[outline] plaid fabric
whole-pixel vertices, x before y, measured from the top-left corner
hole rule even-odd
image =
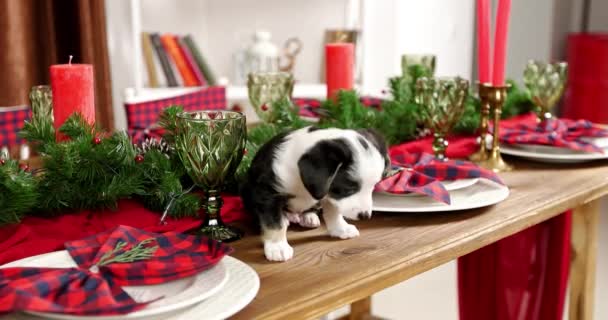
[[[511,128],[501,128],[500,133],[500,141],[509,144],[534,144],[547,145],[566,148],[579,151],[603,153],[603,149],[581,138],[608,137],[608,130],[602,129],[596,126],[591,122],[586,120],[554,119],[550,119],[538,124],[519,124]]]
[[[195,92],[169,98],[138,103],[125,104],[127,119],[128,132],[135,142],[141,142],[147,137],[154,137],[159,133],[149,128],[156,125],[161,111],[167,107],[173,105],[179,105],[183,106],[185,111],[210,110],[215,110],[226,109],[226,96],[224,87],[208,87]]]
[[[194,275],[215,265],[227,254],[233,251],[230,247],[207,238],[171,232],[164,234],[156,234],[129,227],[121,226],[114,229],[82,240],[72,241],[64,245],[79,268],[64,269],[52,268],[12,268],[0,269],[0,313],[24,310],[85,315],[120,314],[135,311],[142,308],[151,301],[138,303],[122,290],[121,286],[157,284]],[[157,247],[150,258],[128,263],[110,263],[103,266],[97,266],[104,255],[116,248],[120,242],[126,244],[119,252],[127,251],[145,240],[149,241],[144,247]]]
[[[400,153],[402,154],[393,155],[392,162],[397,168],[393,174],[379,182],[375,187],[375,191],[387,192],[396,194],[415,193],[426,195],[436,200],[448,204],[452,203],[451,202],[449,193],[440,181],[449,180],[455,180],[471,178],[485,178],[501,184],[503,184],[502,180],[493,172],[479,167],[472,163],[467,161],[453,160],[442,161],[437,159],[432,155],[424,153],[412,154],[414,153]]]
[[[321,100],[309,98],[293,98],[292,100],[295,105],[299,107],[299,115],[307,117],[317,117],[321,116],[317,110],[321,105]],[[363,105],[374,108],[379,109],[381,105],[384,100],[380,98],[370,97],[361,97],[360,100]]]
[[[18,132],[24,127],[24,121],[29,119],[31,115],[30,107],[26,106],[16,107],[0,108],[0,146],[6,146],[19,145],[25,142],[18,136]]]

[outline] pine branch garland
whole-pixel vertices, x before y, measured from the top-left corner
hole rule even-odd
[[[72,115],[59,130],[68,137],[67,141],[56,142],[52,119],[52,108],[50,94],[39,90],[31,94],[33,113],[20,135],[35,145],[41,155],[43,166],[35,175],[20,169],[16,161],[5,159],[0,166],[0,224],[18,223],[24,214],[33,213],[47,215],[54,215],[73,210],[109,208],[116,209],[118,200],[125,198],[137,198],[148,208],[161,212],[167,210],[172,217],[197,216],[200,206],[199,196],[190,192],[193,185],[173,149],[174,137],[178,132],[177,118],[184,108],[172,105],[161,113],[159,122],[165,131],[165,141],[158,145],[134,146],[125,132],[119,132],[109,135],[90,125],[78,114]],[[405,75],[388,79],[392,98],[383,102],[379,109],[364,107],[356,91],[340,91],[336,100],[324,101],[318,111],[323,116],[317,126],[355,129],[360,128],[374,128],[383,133],[389,144],[395,144],[416,138],[423,127],[420,118],[420,106],[414,102],[415,82],[419,77],[430,75],[430,70],[418,65],[409,67]],[[270,118],[273,122],[260,124],[249,131],[246,146],[247,151],[233,179],[228,186],[228,191],[237,192],[239,184],[244,181],[249,167],[259,148],[273,137],[283,132],[304,127],[313,124],[299,117],[296,109],[289,100],[273,103]],[[504,118],[530,111],[533,107],[529,93],[512,82],[503,111]],[[479,126],[480,101],[472,92],[467,99],[464,115],[454,128],[456,133],[473,134]]]

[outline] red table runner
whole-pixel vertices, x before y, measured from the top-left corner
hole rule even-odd
[[[0,227],[0,265],[16,260],[35,255],[64,249],[64,242],[81,239],[99,233],[106,231],[121,225],[129,226],[151,232],[161,233],[171,231],[184,232],[194,228],[201,224],[201,220],[193,218],[173,219],[167,219],[167,225],[159,225],[160,214],[146,209],[139,203],[133,200],[121,200],[116,211],[104,210],[94,212],[86,210],[81,212],[63,215],[51,218],[35,217],[31,216],[24,218],[21,224]],[[227,223],[247,219],[239,196],[225,195],[222,211],[222,218]]]

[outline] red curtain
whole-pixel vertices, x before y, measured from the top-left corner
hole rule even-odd
[[[95,69],[96,115],[97,123],[107,129],[113,129],[113,118],[111,102],[110,79],[105,18],[105,0],[1,0],[0,5],[0,69],[0,107],[29,104],[28,94],[32,86],[49,83],[48,69],[51,64],[60,63],[67,63],[69,55],[73,55],[76,63],[92,63]]]

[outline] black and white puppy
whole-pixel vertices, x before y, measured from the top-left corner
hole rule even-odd
[[[344,217],[354,220],[371,218],[372,208],[372,190],[389,166],[386,145],[382,136],[372,130],[319,129],[314,127],[306,127],[274,137],[260,149],[254,158],[248,173],[248,180],[241,191],[246,209],[257,217],[261,226],[265,257],[270,261],[286,261],[293,257],[293,248],[287,243],[286,232],[289,222],[296,223],[306,227],[319,227],[320,221],[314,208],[321,206],[329,235],[343,239],[353,238],[359,235],[357,228],[345,221]]]

